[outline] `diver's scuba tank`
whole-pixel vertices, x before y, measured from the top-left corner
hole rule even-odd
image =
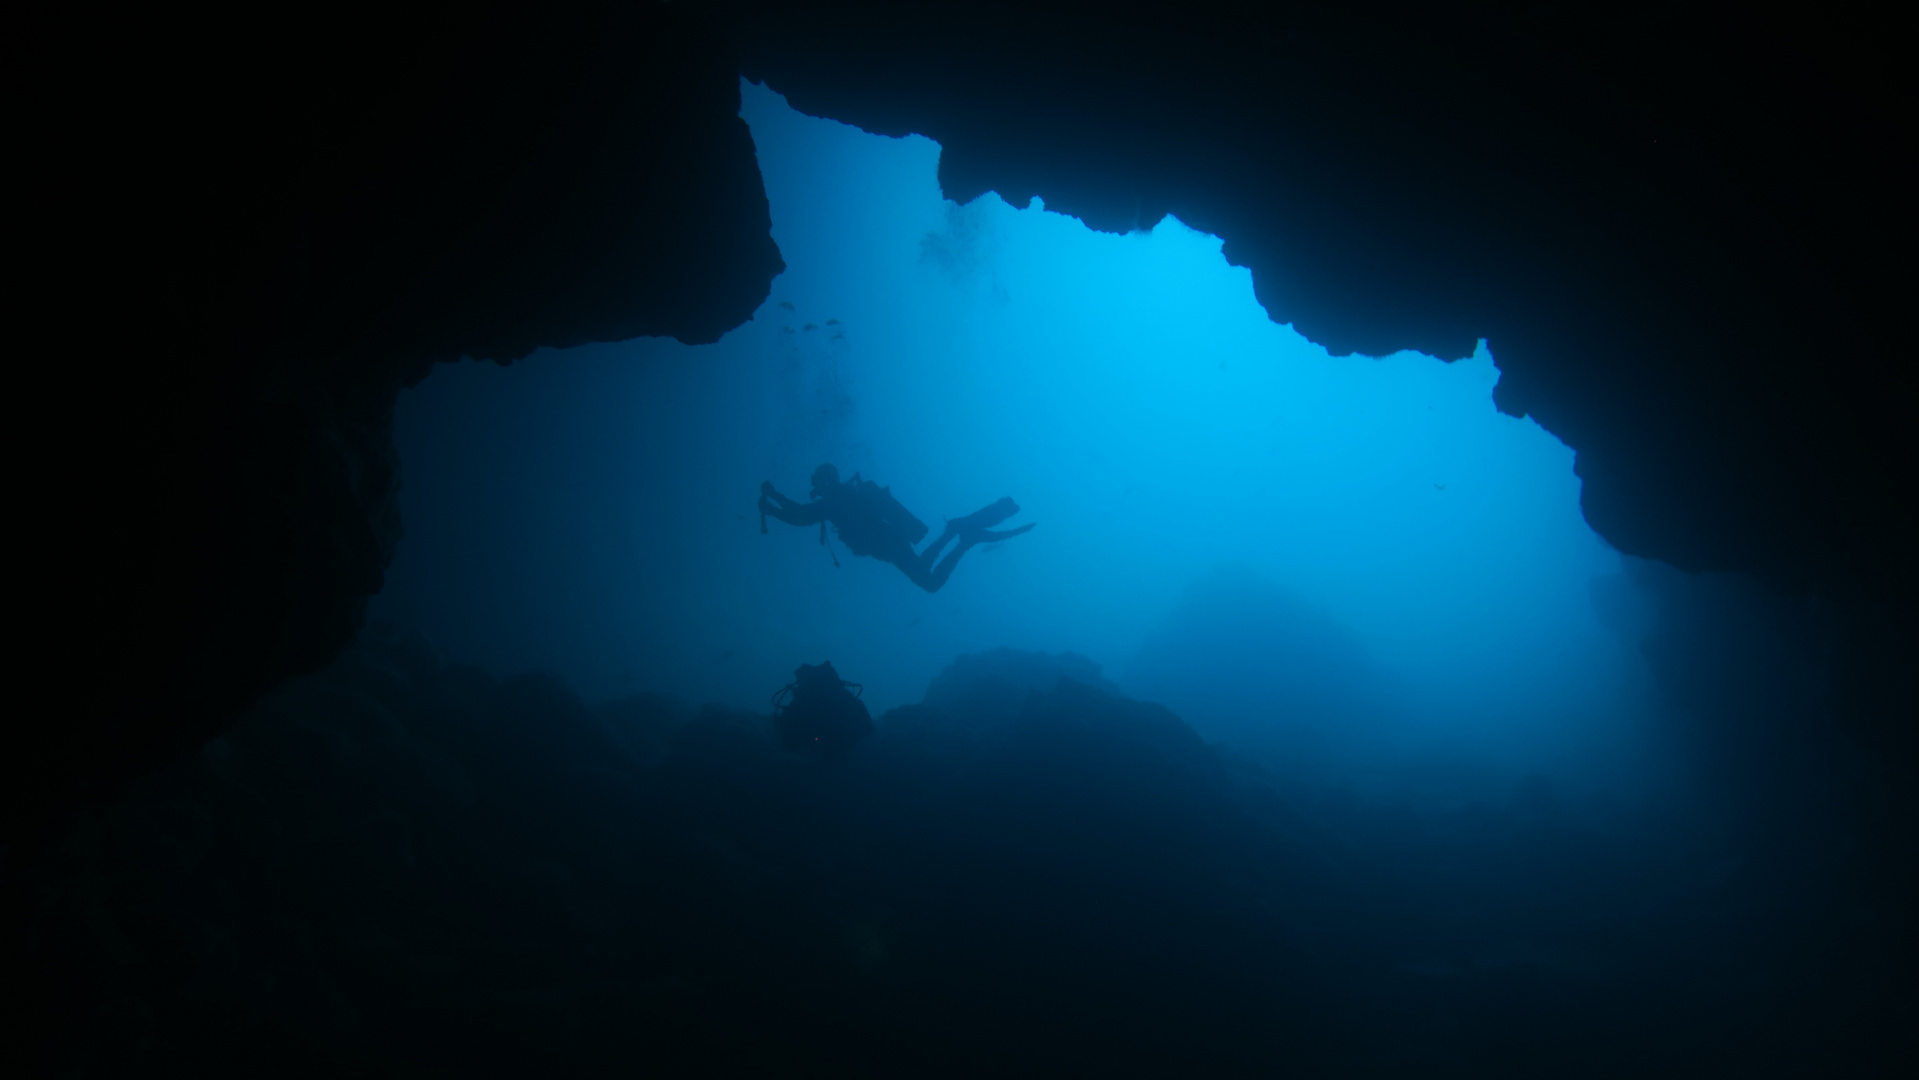
[[[874,730],[870,714],[860,698],[864,687],[841,679],[829,661],[816,665],[802,665],[795,671],[795,680],[773,695],[774,728],[781,745],[788,751],[837,757]]]

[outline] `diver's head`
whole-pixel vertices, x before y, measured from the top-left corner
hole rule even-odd
[[[811,475],[811,497],[818,498],[827,491],[840,485],[840,477],[837,469],[833,464],[825,463],[817,467]]]

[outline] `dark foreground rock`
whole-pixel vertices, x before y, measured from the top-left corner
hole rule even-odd
[[[1479,803],[1427,810],[1296,788],[1205,743],[1165,708],[1117,696],[1086,659],[1006,652],[963,658],[839,762],[780,752],[768,717],[641,695],[590,707],[552,679],[440,665],[423,642],[389,630],[370,635],[329,670],[289,682],[222,736],[93,814],[33,869],[5,868],[6,902],[31,933],[5,966],[27,1075],[366,1076],[1402,1076],[1871,1075],[1897,1051],[1893,994],[1904,949],[1869,893],[1830,873],[1830,851],[1849,842],[1837,821],[1800,814],[1797,841],[1743,827],[1737,800],[1718,807],[1584,804],[1537,777]]]

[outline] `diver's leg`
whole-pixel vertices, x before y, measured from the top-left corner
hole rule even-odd
[[[1036,523],[1029,523],[1014,529],[999,531],[976,529],[961,536],[948,555],[930,568],[919,573],[909,570],[908,575],[927,592],[937,592],[946,582],[967,550],[978,543],[1003,541],[1031,530]],[[935,545],[922,553],[930,557],[930,553],[938,549]]]
[[[921,549],[918,553],[919,557],[930,566],[941,551],[955,538],[959,535],[958,530],[949,522],[945,530],[935,539]]]
[[[930,549],[907,557],[888,560],[917,585],[929,592],[936,592],[943,579],[935,579],[932,572],[933,557]]]
[[[936,592],[945,584],[963,555],[978,541],[976,535],[961,536],[947,556],[924,573],[923,577],[916,577],[915,581],[929,593]]]
[[[937,591],[944,582],[944,577],[935,577],[923,564],[909,565],[899,563],[899,567],[913,583],[930,593]]]
[[[901,536],[890,543],[883,544],[881,549],[869,553],[871,557],[894,565],[912,581],[929,591],[933,591],[938,586],[928,584],[933,557],[932,548],[917,553]]]

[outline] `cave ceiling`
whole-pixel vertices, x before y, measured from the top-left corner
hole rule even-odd
[[[991,189],[1017,205],[1032,195],[1103,230],[1149,227],[1165,213],[1224,239],[1227,258],[1250,269],[1267,312],[1335,352],[1383,355],[1405,347],[1456,358],[1487,338],[1502,370],[1497,403],[1512,415],[1530,415],[1578,450],[1590,523],[1622,550],[1692,569],[1743,569],[1787,586],[1812,587],[1864,560],[1897,576],[1893,521],[1861,510],[1901,483],[1887,467],[1897,460],[1898,251],[1907,176],[1904,103],[1866,27],[1833,12],[1735,16],[1688,4],[1372,3],[1185,4],[973,3],[764,3],[702,2],[741,49],[744,73],[769,84],[800,110],[891,135],[922,133],[942,143],[940,179],[947,196],[963,202]]]

